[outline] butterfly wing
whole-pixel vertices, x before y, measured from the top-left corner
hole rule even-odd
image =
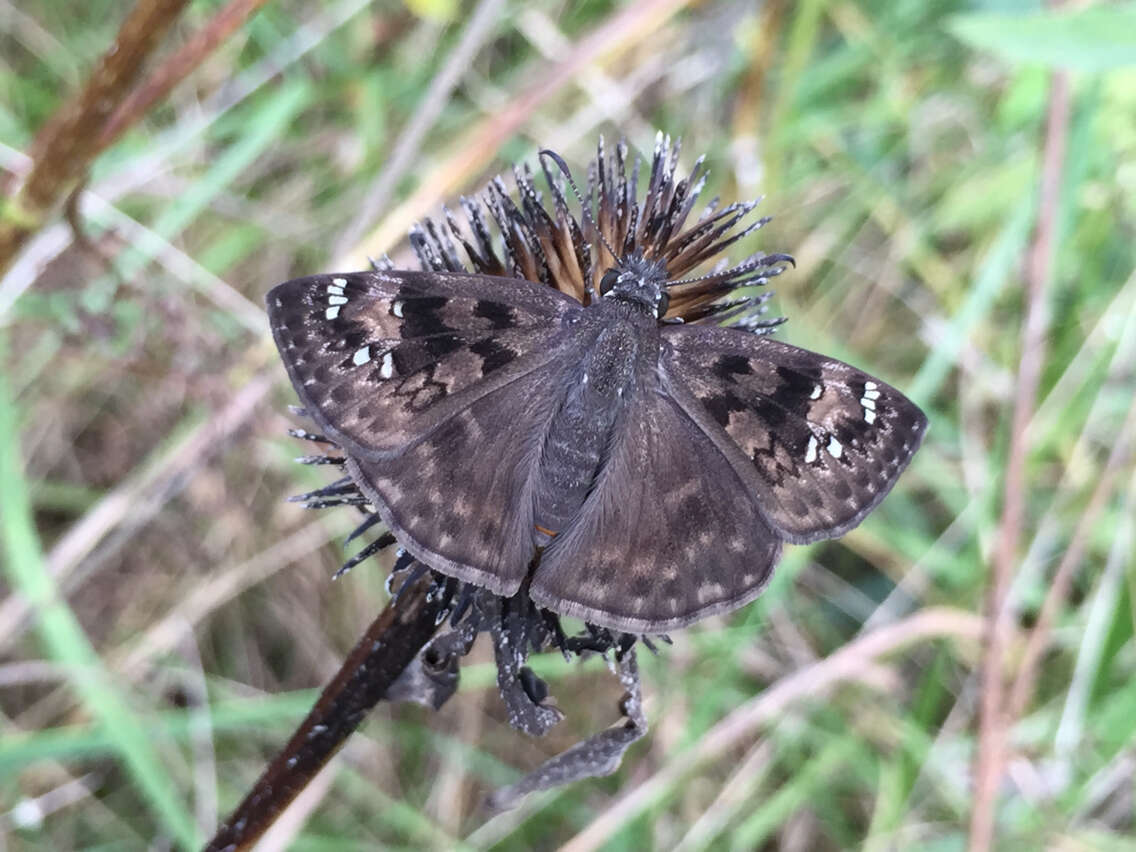
[[[403,546],[432,568],[508,597],[517,591],[534,554],[533,527],[533,491],[543,443],[560,398],[546,391],[556,383],[559,367],[544,367],[525,375],[477,399],[396,457],[377,459],[350,457],[346,467]]]
[[[710,439],[662,388],[654,366],[641,375],[639,386],[617,425],[616,436],[599,477],[575,520],[548,545],[533,576],[529,595],[542,606],[610,628],[635,633],[657,633],[685,626],[700,618],[732,609],[754,599],[767,581],[780,552],[781,541],[758,512],[740,478]]]
[[[858,524],[886,496],[922,441],[927,422],[921,410],[896,389],[844,363],[764,337],[725,328],[689,326],[665,328],[662,364],[668,390],[687,414],[730,462],[770,525],[787,541],[801,543],[839,536]]]
[[[481,397],[556,360],[563,315],[581,306],[555,290],[518,279],[450,273],[409,271],[379,271],[300,278],[277,286],[267,296],[269,319],[275,340],[300,401],[325,432],[353,455],[374,459],[395,455]]]
[[[303,405],[327,435],[347,450],[348,470],[406,549],[433,568],[508,596],[516,592],[534,553],[531,495],[540,446],[560,399],[547,389],[561,386],[562,349],[573,344],[572,332],[562,327],[561,317],[581,306],[549,288],[514,279],[430,272],[396,271],[314,276],[281,284],[268,294],[269,320],[285,365]]]

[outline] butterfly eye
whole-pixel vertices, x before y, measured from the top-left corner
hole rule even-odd
[[[669,307],[669,294],[664,288],[660,293],[656,308],[656,314],[657,318],[662,318],[666,313]]]
[[[606,296],[608,292],[612,289],[617,282],[619,277],[619,272],[615,269],[610,269],[602,276],[600,284],[600,292],[601,296]]]

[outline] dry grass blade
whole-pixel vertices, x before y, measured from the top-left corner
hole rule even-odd
[[[141,679],[155,659],[172,650],[187,627],[197,626],[212,613],[247,589],[315,551],[330,539],[323,519],[310,523],[277,542],[251,559],[226,570],[216,572],[204,582],[196,585],[188,594],[181,596],[167,614],[154,622],[142,635],[135,637],[113,657],[114,668],[130,678]]]
[[[113,539],[113,549],[124,547],[131,535],[153,518],[187,483],[191,475],[225,448],[229,438],[248,423],[274,384],[266,375],[261,375],[251,381],[213,418],[196,429],[167,453],[152,467],[108,494],[62,537],[47,555],[45,562],[48,573],[65,588],[77,582],[73,572],[81,568],[83,579],[88,579],[112,555],[110,550],[104,551],[98,558],[92,557],[97,548],[117,531],[125,533]],[[17,640],[26,626],[30,611],[27,601],[11,596],[0,605],[0,646]]]
[[[1022,332],[1022,351],[1015,389],[1008,463],[1004,479],[1004,500],[986,605],[988,632],[983,661],[979,742],[975,766],[975,793],[969,840],[971,852],[986,852],[993,844],[998,792],[1005,763],[1007,728],[1011,721],[1006,704],[1006,654],[1012,629],[1006,602],[1017,560],[1025,516],[1027,480],[1028,428],[1034,412],[1045,353],[1047,310],[1044,293],[1050,278],[1058,211],[1058,197],[1064,165],[1070,110],[1069,75],[1059,71],[1052,74],[1037,225],[1026,266],[1026,314]]]
[[[351,250],[374,223],[375,219],[389,204],[394,189],[413,163],[429,130],[437,120],[463,75],[470,71],[474,57],[497,25],[505,0],[481,0],[469,18],[460,40],[432,82],[423,101],[415,111],[409,125],[402,132],[374,185],[365,193],[361,207],[343,235],[339,237],[337,254],[344,254]]]
[[[402,238],[414,223],[428,214],[440,199],[451,197],[476,174],[488,165],[505,140],[515,134],[539,107],[563,87],[572,82],[581,68],[619,49],[626,50],[640,43],[687,3],[687,0],[647,0],[629,5],[612,15],[605,23],[577,42],[571,56],[546,71],[541,71],[534,82],[515,96],[507,105],[482,121],[463,136],[453,147],[447,159],[426,176],[412,195],[392,211],[364,241],[335,265],[342,269],[362,269],[367,267],[369,257],[380,257]]]

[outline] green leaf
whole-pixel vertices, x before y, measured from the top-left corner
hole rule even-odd
[[[1049,11],[1025,15],[978,13],[954,16],[946,23],[950,32],[973,48],[989,51],[1010,62],[1021,62],[1086,71],[1102,71],[1136,64],[1136,3],[1110,6],[1097,6],[1071,11]]]

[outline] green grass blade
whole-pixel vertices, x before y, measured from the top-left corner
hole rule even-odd
[[[38,631],[51,659],[68,670],[73,687],[91,714],[104,726],[118,756],[167,833],[186,849],[197,845],[197,832],[183,801],[133,710],[111,681],[78,621],[44,568],[42,554],[32,515],[30,497],[19,457],[18,430],[15,403],[10,394],[5,373],[0,370],[0,489],[0,526],[7,574],[12,587],[26,598],[38,615]],[[7,341],[0,335],[0,355],[6,354]]]
[[[955,365],[971,333],[980,322],[987,318],[996,299],[1005,283],[1018,266],[1034,219],[1035,201],[1032,194],[1019,203],[980,267],[964,303],[954,314],[949,324],[945,329],[946,337],[934,346],[907,388],[908,396],[922,406],[929,406],[950,371]]]

